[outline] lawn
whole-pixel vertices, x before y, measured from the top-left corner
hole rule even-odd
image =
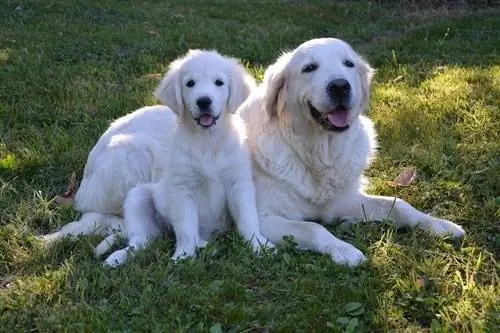
[[[456,332],[499,332],[500,323],[500,287],[499,282],[500,216],[500,9],[483,5],[442,5],[443,1],[348,1],[305,1],[255,2],[231,1],[3,0],[0,6],[0,332],[268,332]],[[463,225],[468,234],[462,241],[443,240],[415,230],[395,230],[388,224],[362,223],[349,230],[331,224],[330,231],[361,248],[369,258],[368,265],[351,270],[334,264],[329,257],[296,250],[291,239],[273,256],[255,257],[235,233],[218,238],[196,259],[174,265],[168,261],[173,249],[173,239],[159,240],[120,270],[107,268],[91,254],[99,238],[87,237],[74,241],[66,240],[46,249],[33,236],[51,231],[79,216],[70,208],[57,207],[51,199],[64,191],[71,173],[81,176],[88,153],[110,121],[141,106],[156,103],[152,92],[169,61],[193,48],[211,48],[241,58],[258,79],[280,52],[313,37],[335,36],[349,41],[376,69],[370,114],[379,132],[380,148],[379,157],[367,174],[371,180],[370,193],[400,196],[420,209]],[[394,187],[389,184],[406,167],[416,167],[419,178],[408,187]]]

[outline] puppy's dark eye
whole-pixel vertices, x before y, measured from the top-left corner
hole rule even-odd
[[[347,67],[351,68],[354,67],[354,63],[353,62],[349,60],[345,60],[343,64]]]
[[[225,84],[224,83],[222,80],[218,79],[215,81],[215,85],[217,86],[221,86]]]
[[[186,87],[192,88],[190,87],[194,87],[195,83],[195,81],[193,80],[189,80],[188,82],[187,80]]]
[[[302,73],[307,73],[315,71],[319,66],[315,63],[305,65],[302,69]]]

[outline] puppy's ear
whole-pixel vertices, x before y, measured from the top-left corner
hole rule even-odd
[[[367,111],[370,102],[371,84],[374,73],[375,75],[375,70],[369,65],[367,61],[360,56],[359,57],[359,66],[358,66],[360,74],[361,80],[362,95],[361,104],[362,111]]]
[[[229,88],[228,109],[230,113],[235,113],[239,106],[247,99],[251,92],[255,89],[256,85],[255,79],[249,74],[243,66],[237,59],[232,58],[228,59],[233,63],[233,67],[231,76],[231,80]]]
[[[184,109],[184,105],[182,97],[182,88],[180,79],[180,68],[184,62],[184,58],[181,58],[174,61],[169,65],[169,69],[160,83],[156,90],[154,94],[160,101],[162,104],[166,105],[172,109],[179,117]]]
[[[282,109],[284,106],[284,98],[277,99],[281,90],[285,88],[285,70],[291,58],[292,54],[290,51],[289,53],[285,53],[279,57],[277,61],[266,69],[264,76],[263,85],[265,90],[264,101],[263,105],[270,118],[277,114],[278,109]],[[287,94],[281,94],[283,97]],[[283,105],[278,105],[279,103],[283,103]]]

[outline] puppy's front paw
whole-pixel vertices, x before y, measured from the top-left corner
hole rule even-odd
[[[192,250],[193,251],[182,248],[177,248],[173,255],[172,254],[171,260],[175,262],[189,258],[194,257],[195,255],[195,251],[194,249]]]
[[[442,236],[446,235],[450,235],[455,238],[460,238],[465,236],[465,232],[463,228],[457,224],[447,220],[442,219],[429,216],[428,220],[425,224],[421,225],[424,230],[428,230],[432,233]]]
[[[367,260],[367,259],[362,252],[353,246],[349,244],[345,243],[344,245],[340,246],[336,246],[331,252],[331,256],[334,262],[345,265],[349,267],[355,267],[361,264]]]
[[[111,255],[107,257],[104,263],[108,266],[113,267],[117,267],[123,265],[127,260],[131,254],[130,252],[132,251],[131,248],[127,247],[126,248],[113,252]]]

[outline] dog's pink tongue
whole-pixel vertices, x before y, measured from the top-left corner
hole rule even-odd
[[[344,109],[340,109],[342,110],[335,110],[328,113],[327,117],[330,124],[335,126],[338,127],[344,127],[348,125],[348,110]]]
[[[200,124],[204,126],[211,126],[213,123],[213,117],[209,115],[202,115],[200,118]]]

